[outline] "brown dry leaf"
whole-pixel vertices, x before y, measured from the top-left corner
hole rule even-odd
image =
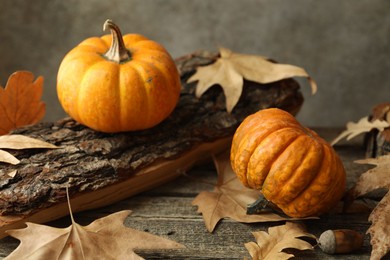
[[[36,123],[42,119],[45,113],[45,104],[40,100],[43,92],[43,77],[39,77],[34,81],[34,76],[31,72],[25,71],[19,71],[12,74],[9,78],[5,88],[0,86],[0,135],[9,133],[11,130],[19,127]]]
[[[229,153],[224,153],[215,157],[214,160],[218,175],[218,179],[213,191],[203,191],[192,201],[192,205],[198,206],[198,212],[202,213],[205,224],[209,232],[213,231],[217,223],[222,219],[226,217],[233,219],[240,222],[247,223],[278,221],[289,219],[270,212],[265,212],[261,214],[251,215],[246,214],[247,205],[257,200],[260,195],[259,191],[247,188],[241,184],[232,169],[230,165]]]
[[[308,233],[304,230],[303,226],[297,223],[288,222],[284,225],[272,227],[268,229],[268,233],[264,231],[254,232],[252,233],[256,239],[256,243],[252,242],[246,243],[245,246],[249,252],[253,259],[260,260],[288,259],[294,257],[294,255],[289,253],[283,252],[284,249],[291,248],[302,250],[313,250],[313,246],[309,243],[298,238],[303,237],[307,237],[314,240],[317,238],[313,235]]]
[[[198,84],[196,90],[196,96],[199,97],[213,85],[218,84],[222,87],[226,98],[226,107],[228,112],[230,113],[237,103],[241,95],[244,83],[244,79],[264,84],[278,81],[284,79],[294,77],[307,77],[311,86],[313,95],[316,92],[317,86],[314,80],[309,76],[305,70],[299,67],[291,65],[274,63],[263,57],[254,55],[239,54],[225,48],[220,48],[219,50],[220,56],[215,63],[206,66],[198,67],[196,73],[188,79],[187,83],[198,81]]]
[[[31,223],[27,223],[27,227],[23,229],[13,230],[6,231],[8,234],[20,240],[21,244],[5,259],[9,260],[30,259],[88,259],[111,259],[115,260],[128,259],[144,259],[138,255],[132,250],[153,249],[174,249],[183,248],[184,246],[176,242],[144,232],[125,227],[123,223],[126,218],[132,211],[124,210],[96,220],[87,226],[82,226],[76,223],[71,213],[72,224],[66,228],[57,228]]]
[[[8,152],[1,150],[2,149],[14,149],[18,150],[23,149],[30,149],[43,148],[54,149],[59,147],[43,141],[33,138],[22,135],[6,135],[0,136],[0,162],[3,162],[15,165],[19,163],[20,161]]]
[[[371,243],[372,247],[371,258],[373,260],[380,259],[390,251],[390,193],[389,190],[371,213],[368,220],[373,223],[367,231],[371,236]],[[383,188],[390,190],[390,155],[385,155],[377,158],[372,158],[356,161],[358,164],[369,164],[377,166],[362,174],[355,185],[348,194],[353,198],[356,198],[372,191]]]
[[[380,120],[376,120],[372,122],[368,121],[368,117],[363,117],[356,123],[352,122],[348,122],[346,126],[347,129],[344,131],[331,142],[331,145],[333,145],[340,141],[342,139],[346,137],[347,141],[359,135],[360,134],[368,132],[372,130],[373,129],[377,129],[382,132],[385,128],[390,127],[390,123],[386,121]]]

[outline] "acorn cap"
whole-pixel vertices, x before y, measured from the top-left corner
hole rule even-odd
[[[360,233],[354,230],[348,229],[340,229],[338,230],[328,230],[322,233],[318,241],[319,246],[325,253],[330,254],[343,254],[352,252],[359,249],[363,246],[364,236]]]
[[[328,254],[334,254],[336,251],[336,238],[334,232],[331,230],[327,230],[321,234],[318,240],[318,244],[322,251]]]

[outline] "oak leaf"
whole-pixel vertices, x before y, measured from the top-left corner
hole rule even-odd
[[[8,152],[1,149],[15,149],[13,150],[28,149],[45,148],[52,149],[59,148],[59,147],[41,140],[29,137],[22,135],[14,134],[16,135],[6,135],[0,136],[0,163],[1,162],[7,163],[15,165],[21,162],[18,159]]]
[[[348,139],[349,140],[363,133],[369,132],[370,131],[374,129],[378,129],[379,131],[383,131],[385,128],[390,127],[390,123],[386,121],[377,119],[373,121],[372,122],[368,120],[368,117],[363,117],[356,123],[352,122],[348,122],[346,126],[346,130],[345,130],[338,135],[331,143],[331,145],[334,145],[344,138]]]
[[[298,76],[299,77],[307,77],[311,86],[313,95],[316,92],[317,86],[314,80],[309,76],[305,70],[299,67],[287,64],[280,64],[272,62],[265,58],[260,56],[235,53],[228,49],[224,48],[219,49],[220,56],[214,64],[198,67],[196,73],[188,79],[187,83],[198,81],[195,94],[198,98],[212,86],[218,83],[222,88],[226,98],[226,108],[229,113],[231,112],[237,103],[241,95],[244,83],[244,79],[264,84],[278,81],[284,79]]]
[[[87,226],[81,226],[74,221],[72,214],[70,214],[72,223],[68,228],[55,228],[43,225],[31,223],[26,223],[27,227],[23,229],[13,230],[8,230],[7,233],[21,241],[20,245],[9,256],[5,258],[6,260],[31,259],[99,259],[111,259],[115,260],[128,259],[144,259],[138,255],[132,250],[153,249],[174,249],[183,248],[184,246],[176,242],[144,232],[125,227],[123,223],[126,218],[132,211],[124,210],[96,220]]]
[[[198,212],[202,213],[205,224],[209,232],[212,232],[217,224],[220,220],[227,217],[235,220],[239,222],[248,223],[278,221],[289,219],[270,212],[264,212],[260,214],[252,215],[247,215],[247,205],[252,203],[258,199],[260,195],[259,191],[247,188],[238,180],[230,165],[229,153],[223,153],[214,157],[214,163],[217,169],[218,179],[213,191],[203,191],[192,201],[192,205],[198,206]]]
[[[25,71],[19,71],[12,74],[9,78],[5,88],[0,86],[0,135],[8,134],[11,130],[22,126],[34,124],[40,121],[43,117],[45,113],[45,104],[40,100],[43,92],[43,77],[39,77],[34,81],[34,76],[31,72]]]
[[[256,239],[256,243],[252,242],[246,243],[245,246],[249,252],[253,259],[265,260],[270,259],[270,260],[277,259],[288,259],[294,257],[294,255],[289,253],[283,252],[284,249],[291,248],[302,250],[313,250],[313,247],[310,243],[298,238],[303,237],[307,237],[314,240],[317,238],[313,235],[305,232],[303,225],[296,223],[288,222],[284,225],[272,227],[268,228],[268,233],[264,231],[254,232],[252,233]]]
[[[380,189],[387,189],[388,191],[371,213],[368,220],[373,223],[367,231],[371,236],[371,246],[372,244],[371,260],[380,259],[390,251],[390,191],[389,193],[390,185],[390,155],[385,155],[377,158],[370,158],[356,161],[357,163],[375,165],[375,167],[365,172],[360,176],[355,185],[348,193],[348,198],[353,199],[362,196],[372,191]]]

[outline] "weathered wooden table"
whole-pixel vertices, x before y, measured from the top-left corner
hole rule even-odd
[[[229,219],[225,219],[220,222],[213,233],[208,232],[203,222],[202,216],[197,213],[197,208],[191,205],[192,200],[203,190],[211,190],[213,186],[206,183],[216,183],[216,171],[212,162],[197,166],[188,172],[191,177],[182,176],[171,182],[149,191],[132,197],[110,206],[75,214],[75,220],[80,224],[85,225],[96,219],[120,210],[128,209],[132,210],[132,214],[126,219],[125,225],[130,227],[174,240],[185,245],[186,249],[168,250],[136,251],[138,254],[147,259],[238,259],[251,258],[243,244],[255,240],[250,232],[263,230],[267,231],[269,227],[284,224],[281,222],[246,224],[239,223]],[[370,212],[350,213],[352,214],[328,214],[317,220],[306,220],[302,221],[306,226],[309,232],[317,236],[328,229],[350,228],[365,233],[370,224],[367,219]],[[364,158],[365,151],[358,139],[357,141],[342,144],[335,147],[344,162],[348,177],[348,186],[352,185],[358,176],[368,168],[353,162],[355,160]],[[364,246],[358,251],[352,254],[344,255],[326,255],[317,247],[312,251],[291,251],[296,254],[296,259],[369,259],[371,248],[369,240],[369,235],[365,235]],[[0,257],[5,257],[18,246],[19,241],[10,237],[0,239]],[[326,139],[330,140],[338,134],[339,129],[314,129]],[[58,227],[65,227],[69,225],[71,220],[67,217],[46,224]]]

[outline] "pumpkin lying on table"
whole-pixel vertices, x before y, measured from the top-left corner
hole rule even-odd
[[[300,125],[298,121],[289,113],[276,108],[272,108],[260,111],[247,117],[236,130],[231,147],[231,162],[233,170],[244,185],[251,188],[261,190],[265,198],[273,203],[289,216],[294,217],[302,217],[317,216],[328,211],[337,204],[343,195],[346,184],[346,175],[342,162],[332,147],[313,131]]]
[[[100,38],[96,37],[90,38],[83,41],[66,55],[60,66],[57,78],[57,91],[59,100],[65,111],[75,120],[95,130],[106,132],[119,132],[146,129],[156,125],[169,116],[175,107],[179,98],[181,87],[179,75],[175,64],[169,53],[159,44],[137,34],[129,34],[122,36],[118,26],[108,19],[104,25],[104,29],[110,28],[112,36],[106,35]]]

